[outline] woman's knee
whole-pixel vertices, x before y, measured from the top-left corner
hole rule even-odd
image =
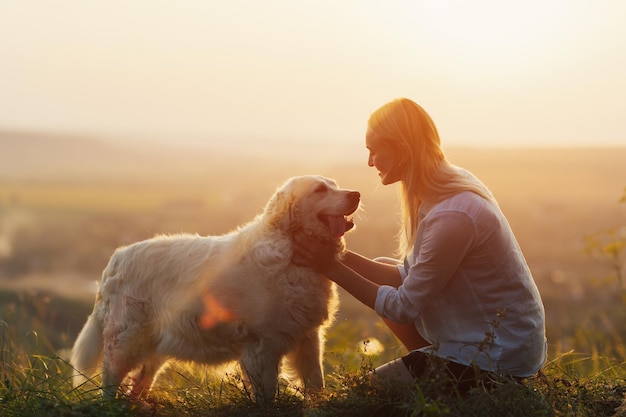
[[[401,357],[378,367],[372,371],[372,377],[388,383],[395,383],[410,384],[416,381],[414,377],[406,366]]]

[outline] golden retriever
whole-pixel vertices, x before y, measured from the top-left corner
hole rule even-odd
[[[74,378],[74,385],[81,385],[101,367],[103,393],[113,397],[121,387],[128,389],[129,394],[139,396],[149,391],[159,371],[170,358],[213,365],[238,360],[246,383],[250,386],[257,401],[272,400],[276,393],[281,362],[308,388],[322,388],[324,383],[322,363],[325,330],[333,320],[338,304],[335,284],[308,268],[291,263],[294,234],[303,233],[335,244],[339,254],[346,249],[342,235],[354,225],[347,217],[358,209],[360,197],[358,192],[339,188],[333,180],[320,176],[293,177],[276,191],[260,214],[252,221],[227,234],[219,236],[180,235],[160,236],[117,249],[104,270],[94,308],[73,346],[71,362],[78,373]]]

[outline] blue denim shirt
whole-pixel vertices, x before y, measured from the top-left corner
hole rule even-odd
[[[399,323],[414,323],[419,332],[431,345],[422,349],[435,355],[467,365],[475,365],[485,370],[521,377],[532,375],[540,369],[546,359],[545,314],[541,298],[525,259],[506,219],[496,203],[471,192],[463,192],[430,206],[423,204],[420,209],[420,219],[412,253],[398,266],[403,282],[400,287],[380,286],[374,308],[379,315]]]

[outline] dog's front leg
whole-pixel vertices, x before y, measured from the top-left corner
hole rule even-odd
[[[254,338],[246,343],[243,348],[240,364],[243,372],[244,382],[251,387],[256,401],[260,404],[266,404],[272,402],[275,398],[278,386],[278,369],[281,356],[273,345],[266,340],[258,338]]]
[[[289,368],[293,369],[304,384],[305,389],[309,390],[311,389],[318,390],[324,387],[322,360],[324,345],[324,338],[321,329],[316,329],[302,339],[295,349],[286,356]]]

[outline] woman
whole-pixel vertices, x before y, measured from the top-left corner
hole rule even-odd
[[[377,169],[383,186],[400,182],[402,217],[399,250],[405,261],[393,265],[381,259],[371,260],[351,251],[339,260],[320,242],[297,242],[294,258],[296,262],[312,266],[380,315],[411,353],[375,369],[375,375],[400,382],[412,382],[430,371],[434,363],[443,364],[443,369],[455,380],[457,389],[465,391],[481,376],[495,374],[520,378],[531,376],[541,368],[546,359],[546,346],[543,305],[538,291],[523,255],[507,221],[487,188],[469,172],[449,163],[442,152],[436,127],[429,115],[415,102],[403,97],[386,104],[374,112],[368,121],[366,143],[369,154],[368,165]]]

